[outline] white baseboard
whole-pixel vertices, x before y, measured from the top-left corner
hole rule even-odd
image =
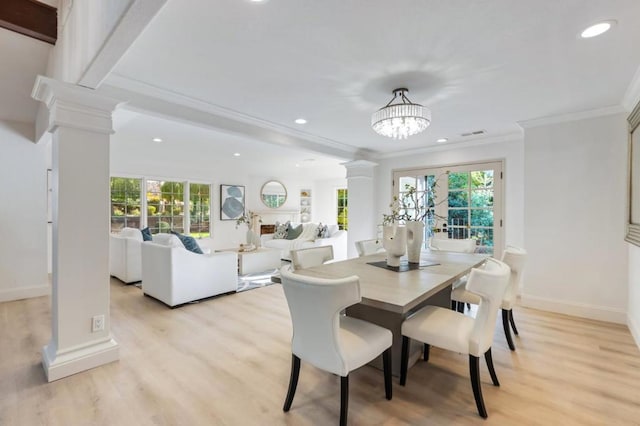
[[[43,296],[50,295],[51,291],[51,287],[48,283],[43,285],[35,286],[21,287],[6,289],[0,289],[0,302],[12,301],[30,298]]]
[[[634,319],[629,316],[627,320],[627,324],[633,338],[634,338],[635,342],[639,349],[640,349],[640,324],[634,320]]]
[[[64,350],[57,350],[55,342],[51,341],[48,345],[43,347],[42,354],[42,359],[43,365],[48,382],[50,382],[84,371],[115,361],[119,360],[119,345],[113,338],[109,337],[105,340],[95,341],[79,347],[71,348]]]
[[[627,313],[623,310],[600,306],[572,302],[560,301],[523,294],[521,296],[521,305],[527,307],[547,311],[585,318],[622,324],[627,324]]]

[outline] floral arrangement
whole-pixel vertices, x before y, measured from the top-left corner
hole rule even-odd
[[[263,223],[260,215],[256,213],[251,211],[247,211],[241,216],[236,219],[236,229],[242,224],[246,224],[249,229],[253,227],[257,220],[258,223]]]
[[[383,214],[383,225],[387,225],[399,222],[416,221],[425,222],[430,219],[447,219],[435,214],[436,198],[436,190],[441,174],[433,183],[429,191],[418,192],[415,186],[405,184],[405,191],[400,199],[395,195],[389,205],[391,212],[390,214]],[[444,174],[449,175],[447,170]],[[447,200],[443,200],[439,203],[446,201]]]

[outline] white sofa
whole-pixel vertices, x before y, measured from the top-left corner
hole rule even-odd
[[[172,307],[193,301],[237,290],[238,281],[237,268],[237,254],[233,252],[216,252],[208,254],[197,254],[185,249],[183,244],[175,235],[167,234],[155,234],[152,241],[142,242],[142,289],[144,294],[155,298]]]
[[[281,249],[281,259],[291,260],[291,250],[331,245],[333,247],[334,261],[344,260],[347,259],[347,232],[343,230],[339,230],[337,225],[328,225],[328,232],[329,236],[326,238],[304,238],[303,236],[307,234],[304,230],[300,237],[292,240],[284,239],[273,239],[273,234],[267,234],[261,235],[261,243],[263,247]],[[309,227],[315,226],[316,230],[319,224],[306,223],[302,226]],[[293,227],[298,225],[292,222]]]
[[[110,260],[109,264],[110,275],[115,277],[127,284],[141,281],[142,277],[141,270],[141,246],[143,239],[140,229],[124,227],[119,234],[110,234]]]

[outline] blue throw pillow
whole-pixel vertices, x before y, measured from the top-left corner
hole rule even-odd
[[[147,227],[141,230],[143,241],[152,241],[152,235],[150,230],[149,227]]]
[[[177,236],[183,244],[186,249],[192,252],[199,254],[203,254],[203,252],[193,237],[184,235],[179,233],[172,230],[171,231],[172,234]]]

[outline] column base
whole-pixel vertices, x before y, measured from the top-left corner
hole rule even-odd
[[[47,345],[43,347],[42,356],[42,361],[44,370],[47,377],[47,381],[50,382],[84,371],[115,361],[119,360],[119,345],[113,338],[109,337],[105,340],[97,341],[81,347],[72,348],[62,351],[58,351],[54,342],[52,341]]]

